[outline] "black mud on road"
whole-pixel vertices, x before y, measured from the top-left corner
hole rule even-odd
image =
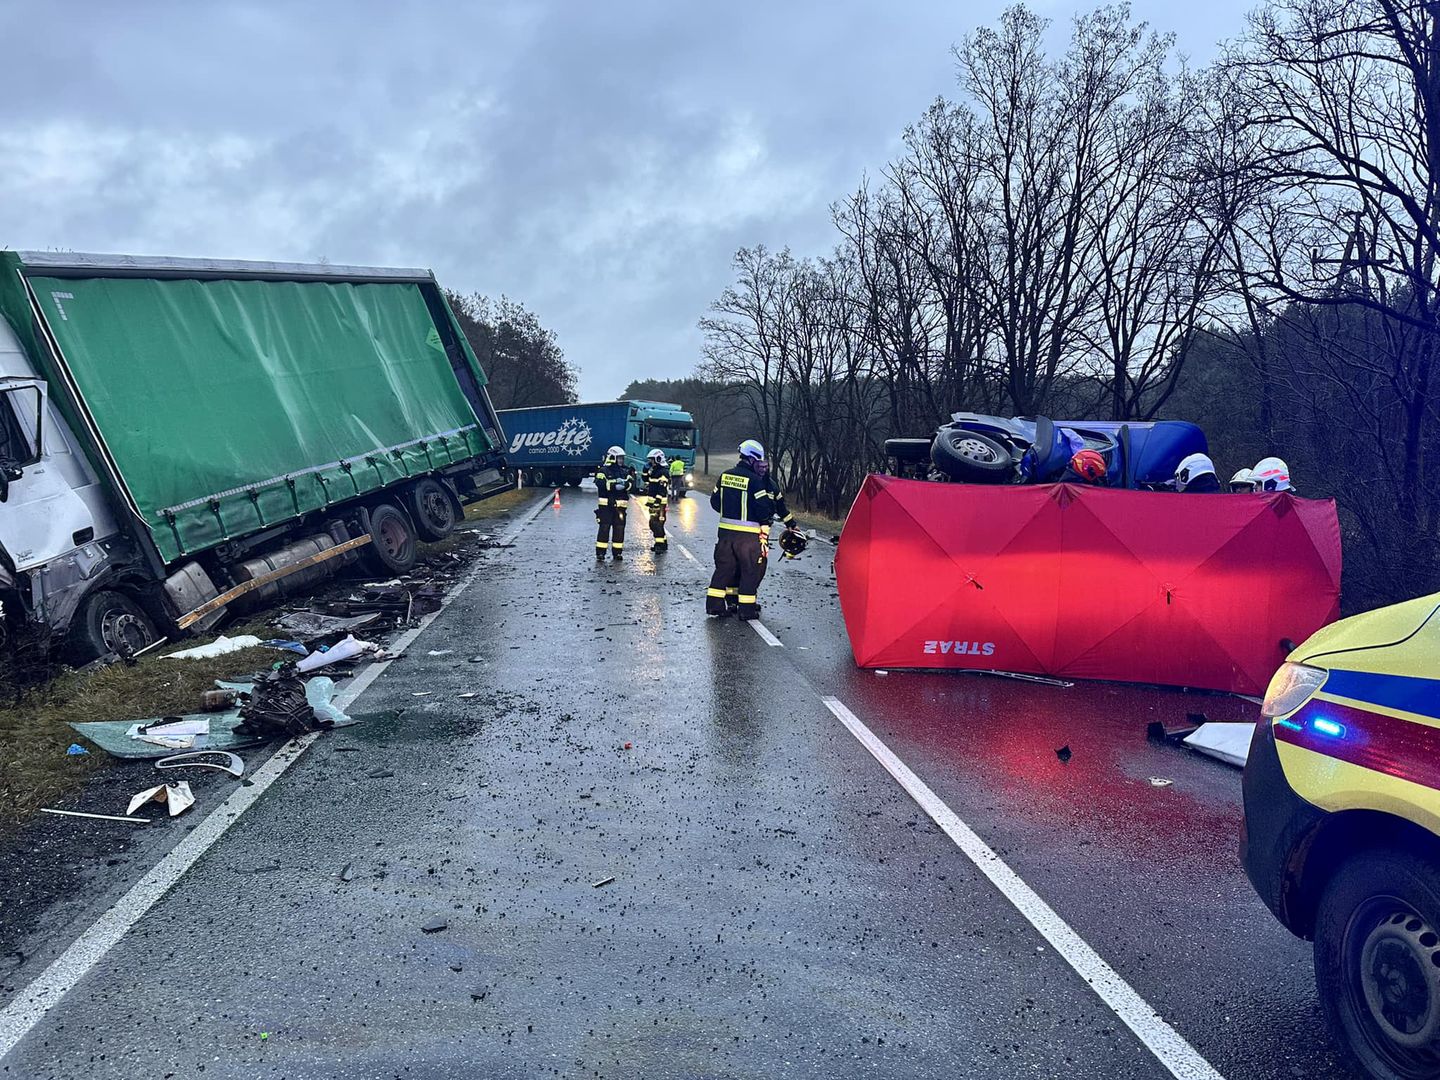
[[[632,514],[627,562],[595,566],[590,496],[566,491],[561,510],[544,510],[515,548],[490,554],[485,572],[351,709],[365,724],[321,739],[0,1063],[0,1075],[23,1077],[888,1076],[1165,1077],[1165,1069],[833,718],[820,695],[844,699],[1204,1054],[1231,1076],[1335,1075],[1316,1026],[1303,944],[1289,940],[1245,889],[1234,858],[1236,776],[1175,749],[1145,744],[1144,721],[1189,699],[1092,687],[1061,691],[962,676],[874,676],[851,667],[828,583],[825,549],[774,570],[761,595],[782,650],[736,622],[700,616],[713,517],[694,499],[672,513],[672,531],[686,548],[655,557]],[[1057,738],[1074,747],[1069,767],[1056,762]],[[1152,773],[1175,780],[1163,793],[1147,784]]]

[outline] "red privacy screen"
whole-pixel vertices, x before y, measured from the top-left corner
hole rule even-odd
[[[840,599],[855,661],[862,667],[981,669],[1077,678],[1117,680],[1261,693],[1284,657],[1282,638],[1299,642],[1338,615],[1341,566],[1339,527],[1333,500],[1303,500],[1290,495],[1179,494],[1103,489],[1070,484],[995,487],[917,481],[874,475],[866,478],[842,532],[835,563]]]

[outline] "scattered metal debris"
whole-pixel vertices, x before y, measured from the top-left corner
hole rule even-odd
[[[1154,787],[1167,787],[1173,785],[1174,781],[1172,779],[1160,777],[1149,777],[1149,784]]]
[[[617,879],[613,876],[609,876],[591,883],[591,888],[599,888],[612,883]]]
[[[41,808],[41,812],[48,814],[98,820],[124,822],[134,824],[145,824],[150,822],[154,819],[146,817],[119,816],[51,808]]]
[[[1198,724],[1188,722],[1173,724],[1168,724],[1162,721],[1152,721],[1147,726],[1147,739],[1152,741],[1169,742],[1178,742],[1191,734],[1198,728]]]
[[[243,776],[245,769],[244,761],[237,755],[226,751],[202,750],[163,758],[155,762],[155,767],[162,770],[187,767],[210,768],[225,772],[237,778]]]
[[[421,926],[422,933],[431,934],[448,929],[448,921],[446,917],[437,914],[429,917]]]
[[[286,662],[260,679],[240,710],[240,720],[235,729],[237,734],[266,739],[297,736],[313,730],[333,728],[335,720],[328,717],[322,719],[307,695],[307,684],[300,679],[295,662]]]
[[[306,610],[287,613],[274,621],[272,625],[298,639],[309,640],[336,635],[348,635],[379,620],[381,616],[379,611],[347,617],[325,614]]]

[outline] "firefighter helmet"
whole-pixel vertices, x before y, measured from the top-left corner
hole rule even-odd
[[[798,529],[788,528],[780,535],[779,544],[783,557],[791,559],[798,558],[806,549],[808,545],[808,537]]]
[[[757,460],[763,460],[765,457],[764,447],[757,441],[752,439],[743,441],[738,448],[739,453],[742,458],[751,458]]]
[[[618,464],[623,463],[625,456],[625,452],[623,448],[617,445],[613,445],[607,450],[605,459],[607,464]]]
[[[662,466],[666,465],[666,457],[662,449],[656,448],[651,450],[647,456],[647,459]]]

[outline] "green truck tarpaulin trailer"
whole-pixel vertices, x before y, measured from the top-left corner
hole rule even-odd
[[[120,493],[166,562],[284,522],[403,479],[495,451],[499,436],[482,390],[484,374],[429,272],[0,252],[0,309],[51,386],[51,396],[80,436],[87,433]]]

